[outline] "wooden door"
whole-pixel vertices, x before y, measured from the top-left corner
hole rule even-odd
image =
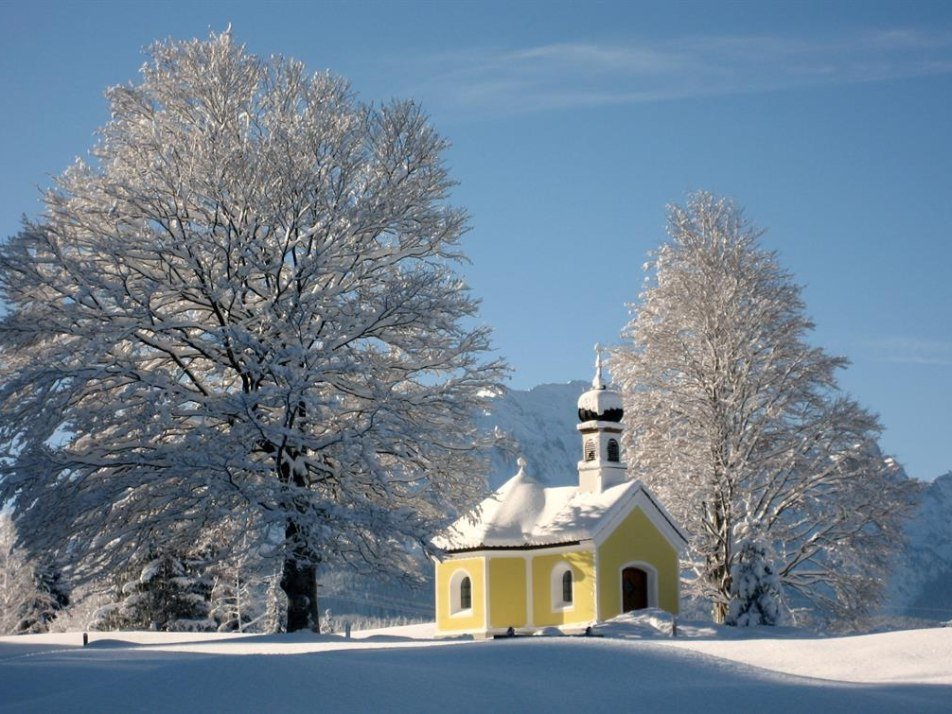
[[[623,612],[648,608],[648,575],[646,571],[635,567],[628,567],[623,570],[622,575]]]

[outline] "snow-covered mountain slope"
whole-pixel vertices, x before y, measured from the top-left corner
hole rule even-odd
[[[886,614],[913,617],[929,621],[952,621],[952,471],[923,486],[918,509],[905,528],[906,544],[890,585]]]
[[[543,384],[528,390],[509,390],[494,402],[493,409],[478,420],[484,428],[500,432],[508,437],[503,447],[493,449],[487,475],[490,489],[494,490],[517,472],[516,460],[520,455],[527,460],[527,471],[548,486],[569,486],[577,483],[577,463],[581,454],[580,438],[576,426],[578,422],[577,401],[580,395],[591,387],[587,382],[575,381],[564,384]]]

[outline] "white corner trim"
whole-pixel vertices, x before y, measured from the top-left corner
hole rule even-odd
[[[489,561],[489,558],[483,558],[483,600],[484,604],[483,617],[483,628],[488,629],[490,622],[490,615],[489,611],[490,603]]]
[[[526,595],[527,599],[526,608],[526,627],[534,627],[534,608],[533,585],[533,570],[532,566],[533,558],[531,554],[525,553],[523,556],[525,562],[526,576]]]

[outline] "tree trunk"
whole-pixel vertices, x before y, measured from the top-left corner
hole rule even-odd
[[[306,630],[320,632],[319,614],[317,596],[316,563],[306,563],[296,558],[292,555],[284,559],[281,583],[281,587],[287,597],[287,632]]]
[[[289,517],[286,523],[285,536],[286,551],[282,570],[281,587],[287,597],[287,632],[305,630],[320,633],[316,575],[320,557],[308,546],[306,535],[302,533],[300,525],[293,517]],[[306,488],[305,474],[294,468],[295,458],[301,452],[288,448],[285,456],[278,464],[279,474],[283,482],[297,488]],[[303,405],[299,405],[300,414],[303,415]],[[294,503],[293,497],[289,502]]]
[[[723,624],[725,623],[728,610],[728,604],[724,602],[719,601],[714,603],[712,610],[712,618],[715,624]]]
[[[724,479],[717,479],[718,486],[712,506],[708,506],[707,501],[702,504],[707,515],[706,529],[713,542],[710,553],[706,558],[704,577],[715,593],[715,600],[712,606],[712,619],[717,624],[722,624],[726,621],[731,592],[732,530],[731,508],[730,499],[722,492]]]

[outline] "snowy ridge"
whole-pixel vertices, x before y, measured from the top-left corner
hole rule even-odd
[[[904,532],[906,543],[890,584],[886,611],[887,615],[902,615],[931,622],[952,620],[952,525],[952,471],[923,485],[918,510],[908,522]]]
[[[496,490],[518,470],[517,459],[520,455],[526,459],[528,470],[536,480],[546,486],[577,486],[577,463],[580,457],[580,442],[577,430],[577,401],[581,394],[590,389],[590,383],[582,381],[574,381],[563,384],[543,384],[528,390],[510,390],[494,401],[491,410],[479,418],[480,427],[490,430],[496,429],[509,437],[508,448],[496,448],[491,454],[488,473],[489,489]]]

